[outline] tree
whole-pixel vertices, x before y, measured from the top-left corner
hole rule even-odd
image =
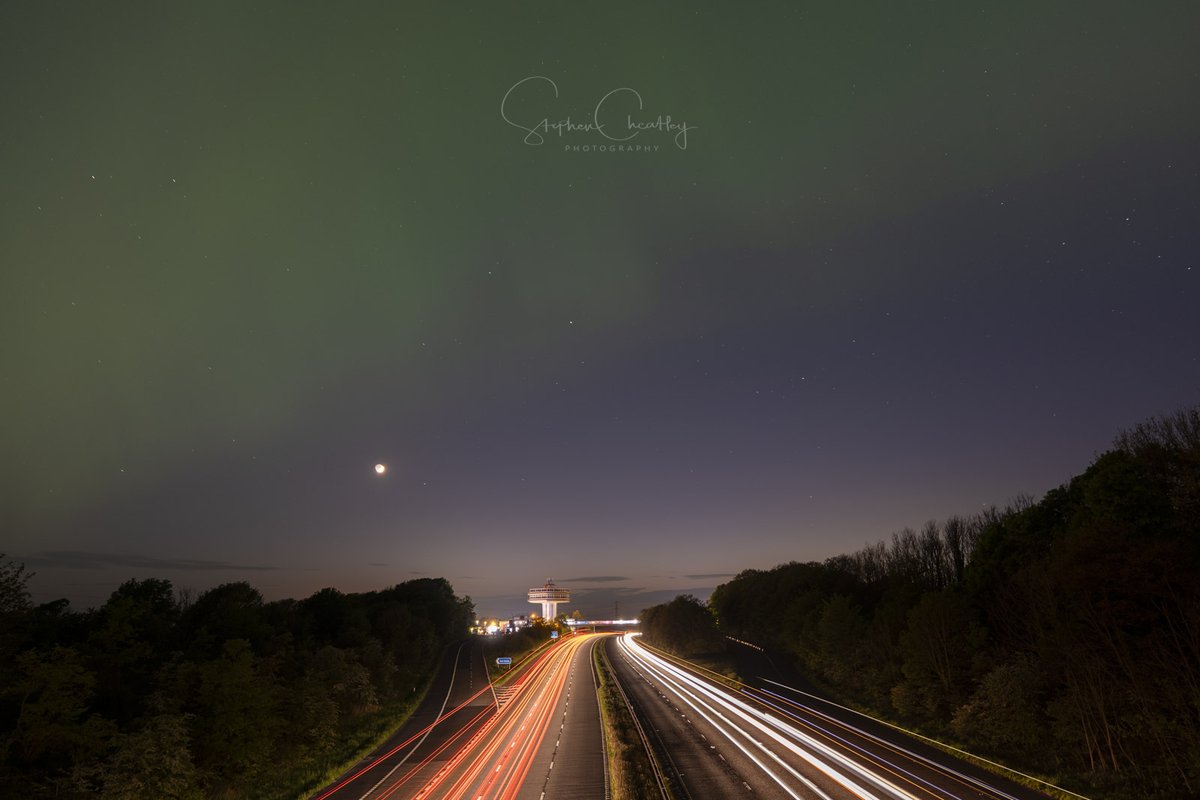
[[[100,797],[104,800],[155,800],[162,798],[173,800],[200,800],[204,796],[199,786],[199,777],[191,759],[187,716],[175,714],[158,714],[151,717],[141,729],[134,733],[120,736],[117,740],[116,749],[105,763],[99,775]]]
[[[9,615],[31,608],[30,595],[27,587],[28,581],[35,575],[26,571],[24,564],[19,564],[7,559],[5,553],[0,553],[0,620]]]
[[[93,631],[88,638],[88,656],[97,676],[97,703],[102,712],[122,725],[128,724],[143,713],[145,699],[155,688],[155,676],[167,656],[174,648],[175,626],[180,615],[171,583],[162,579],[129,580],[118,588],[96,614]]]
[[[356,646],[364,644],[370,635],[368,620],[361,603],[334,588],[325,588],[302,601],[299,608],[306,634],[314,639],[317,645]]]
[[[962,583],[970,551],[970,542],[969,538],[970,522],[961,516],[952,516],[945,521],[942,530],[950,571],[950,577],[952,585],[958,585]]]
[[[423,683],[448,643],[463,635],[473,611],[469,598],[458,598],[445,580],[419,580],[368,594],[345,594],[329,588],[304,601],[282,600],[264,604],[261,593],[245,582],[224,584],[201,594],[194,602],[180,602],[167,580],[127,580],[97,610],[76,614],[65,600],[30,608],[25,568],[0,559],[0,594],[7,598],[0,619],[0,707],[0,797],[76,796],[79,792],[112,798],[294,795],[303,787],[279,785],[314,767],[328,769],[339,748],[376,723],[368,717],[386,707],[389,715]]]
[[[23,564],[18,564],[8,559],[0,552],[0,681],[6,681],[7,667],[23,644],[26,631],[26,618],[31,607],[30,595],[27,586],[32,574],[27,572]]]
[[[336,702],[342,716],[353,716],[378,708],[378,699],[368,671],[350,652],[327,645],[315,654],[310,672],[321,684],[329,689],[331,698]]]
[[[289,734],[286,744],[293,745],[301,760],[315,762],[324,766],[326,758],[333,750],[338,740],[340,716],[337,703],[330,695],[330,691],[314,676],[306,676],[288,693],[286,710]]]
[[[273,632],[265,618],[262,595],[246,582],[235,582],[220,585],[201,594],[182,616],[180,623],[182,637],[194,655],[201,658],[215,656],[221,653],[224,643],[236,639],[244,640],[252,647],[260,649]]]
[[[934,717],[946,715],[962,703],[968,690],[975,655],[983,645],[985,634],[974,618],[962,595],[952,590],[925,594],[908,615],[906,628],[901,638],[902,667],[905,679],[896,695],[897,711]]]
[[[858,608],[847,595],[835,594],[824,603],[816,625],[816,655],[821,670],[827,678],[838,683],[856,683],[864,667],[863,645],[867,637],[867,625]]]
[[[277,720],[275,712],[274,682],[266,665],[254,655],[247,640],[235,639],[225,643],[220,657],[200,666],[193,727],[195,749],[198,763],[216,773],[234,779],[268,764],[275,736]]]
[[[1035,757],[1049,745],[1042,699],[1043,679],[1036,663],[1027,655],[998,665],[986,674],[969,700],[954,713],[952,724],[955,732],[971,741],[981,742],[993,752],[1018,755],[1027,758]]]
[[[641,615],[641,631],[650,644],[683,656],[697,655],[719,651],[723,646],[723,638],[717,629],[714,615],[693,595],[680,595],[668,603],[644,609]]]
[[[0,753],[35,773],[50,777],[68,775],[74,767],[86,763],[100,754],[116,729],[113,723],[90,711],[95,678],[82,662],[77,652],[69,648],[56,647],[48,651],[28,651],[17,657],[16,664],[17,681],[2,692],[7,699],[15,700],[18,708],[14,728],[0,742]]]

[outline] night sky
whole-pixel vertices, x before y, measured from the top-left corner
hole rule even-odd
[[[247,579],[269,599],[305,596],[325,586],[363,592],[421,576],[444,576],[486,614],[525,613],[524,591],[550,577],[574,590],[585,614],[629,613],[684,591],[702,596],[737,571],[849,552],[902,528],[1044,492],[1083,470],[1123,427],[1200,402],[1200,55],[1200,4],[1180,3],[660,3],[423,5],[400,3],[4,3],[0,30],[0,550],[32,568],[35,601],[67,596],[77,608],[99,605],[126,578],[163,577],[194,590]]]

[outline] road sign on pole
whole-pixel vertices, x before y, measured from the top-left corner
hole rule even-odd
[[[511,665],[512,661],[511,657],[498,657],[496,660],[497,665],[502,666],[507,666]]]
[[[560,638],[559,637],[559,632],[557,631],[551,631],[550,637],[552,640]]]

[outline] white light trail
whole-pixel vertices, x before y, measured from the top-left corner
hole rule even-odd
[[[622,638],[622,646],[633,659],[671,689],[722,733],[733,744],[746,752],[733,737],[731,728],[798,779],[810,790],[824,795],[806,778],[785,762],[764,743],[751,735],[746,726],[803,760],[835,782],[866,800],[883,800],[876,790],[889,797],[905,800],[916,800],[915,796],[878,774],[855,762],[777,717],[754,708],[730,693],[698,679],[638,645],[630,633]],[[764,767],[764,771],[782,786],[781,778]],[[724,726],[714,720],[714,716],[724,721]],[[875,787],[875,792],[867,788],[864,783]],[[740,720],[741,725],[725,714]]]
[[[804,709],[807,713],[836,725],[892,751],[901,753],[910,760],[940,773],[951,776],[958,781],[1004,800],[1018,800],[1013,795],[942,763],[938,762],[844,721],[835,718],[808,705],[800,705],[778,693],[756,688],[755,692]],[[821,731],[826,735],[857,751],[867,754],[865,749],[828,728],[820,727],[810,720],[804,720],[784,706],[760,699],[758,700],[785,715]],[[913,780],[933,789],[937,788],[929,781],[895,763],[888,761],[889,766],[903,773]],[[800,694],[805,693],[774,681],[766,681]],[[922,735],[900,729],[905,733],[917,736]],[[897,727],[885,722],[876,720],[882,724]],[[854,713],[860,712],[838,706]]]

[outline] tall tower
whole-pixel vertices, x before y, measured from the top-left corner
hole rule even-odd
[[[557,586],[549,579],[544,586],[529,589],[528,602],[535,604],[540,604],[542,608],[542,618],[552,621],[557,615],[557,607],[559,603],[568,603],[570,599],[570,592],[565,588]]]

